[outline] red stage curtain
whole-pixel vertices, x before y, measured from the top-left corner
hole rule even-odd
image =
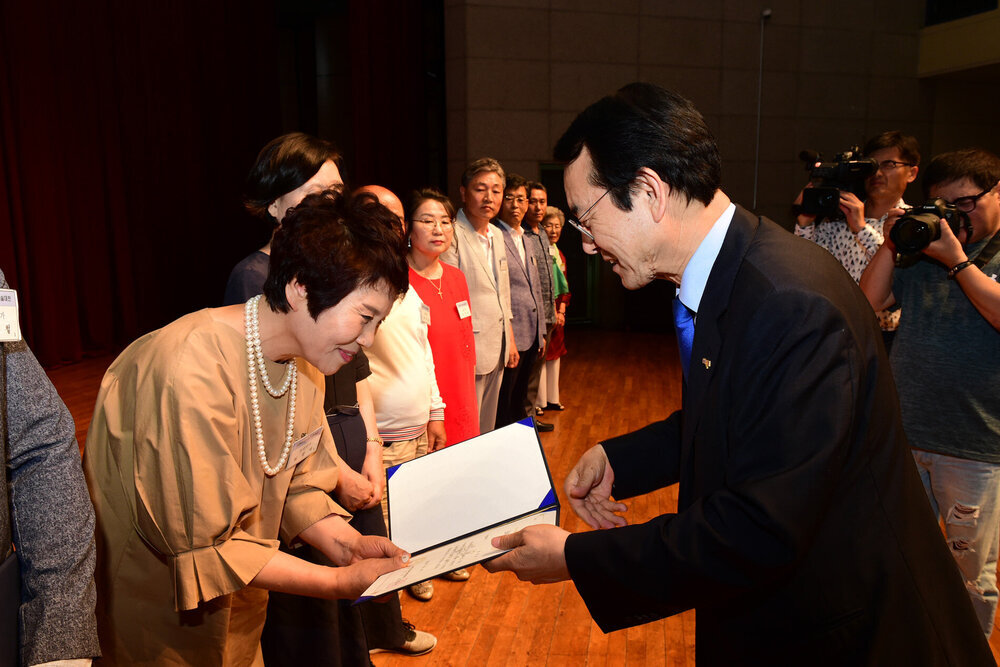
[[[0,266],[20,295],[24,335],[44,364],[61,363],[112,350],[185,312],[219,302],[229,268],[248,250],[245,242],[237,242],[246,223],[238,204],[242,180],[260,145],[280,131],[273,3],[247,1],[154,3],[124,1],[100,3],[16,2],[0,3]]]

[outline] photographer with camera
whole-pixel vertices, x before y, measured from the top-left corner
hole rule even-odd
[[[905,431],[933,510],[944,517],[945,536],[963,577],[985,634],[990,635],[998,602],[997,567],[1000,512],[1000,395],[995,388],[1000,372],[1000,252],[1000,158],[982,149],[968,149],[937,155],[926,168],[924,193],[934,200],[917,209],[891,211],[885,244],[878,250],[859,281],[862,289],[876,311],[897,302],[905,312],[891,356]]]
[[[839,191],[839,200],[824,205],[822,196],[803,199],[805,190],[796,198],[795,206],[798,213],[795,234],[815,242],[833,254],[856,281],[883,242],[883,226],[890,210],[907,206],[902,198],[908,184],[916,178],[920,158],[918,142],[914,137],[897,131],[886,131],[866,142],[863,153],[869,160],[850,159],[855,157],[851,151],[837,157],[836,168],[831,167],[828,171],[841,172],[842,176],[833,179]],[[887,350],[891,345],[893,334],[899,323],[900,313],[899,308],[877,312]],[[863,182],[864,202],[850,189],[855,184],[851,181]],[[823,167],[813,167],[814,173]]]

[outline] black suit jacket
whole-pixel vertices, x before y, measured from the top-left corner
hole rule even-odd
[[[697,654],[699,664],[964,665],[994,664],[957,569],[933,517],[902,432],[896,394],[874,314],[855,283],[829,253],[738,207],[700,303],[683,409],[663,421],[604,443],[616,478],[614,496],[622,499],[680,482],[678,512],[644,524],[569,536],[565,551],[569,572],[595,620],[606,633],[697,607]]]

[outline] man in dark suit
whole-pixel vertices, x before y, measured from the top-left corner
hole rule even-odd
[[[494,546],[514,549],[488,565],[537,583],[572,579],[599,626],[607,633],[697,607],[697,652],[700,665],[994,664],[964,587],[932,516],[902,433],[897,399],[874,314],[856,285],[828,253],[733,204],[720,189],[721,159],[701,116],[684,97],[649,84],[632,84],[586,108],[556,145],[556,158],[565,162],[566,197],[589,250],[609,261],[627,289],[636,289],[659,277],[679,285],[675,309],[685,382],[682,410],[637,432],[605,441],[587,451],[565,481],[571,507],[597,531],[572,535],[555,526],[535,526],[494,540]],[[626,527],[620,500],[680,481],[678,512]]]
[[[507,174],[503,200],[498,217],[491,222],[502,236],[507,257],[513,336],[518,353],[518,363],[505,369],[500,389],[496,422],[498,428],[523,419],[527,416],[526,399],[532,367],[545,345],[545,325],[544,304],[538,262],[538,255],[535,251],[536,239],[528,235],[522,224],[527,208],[527,180],[516,174]],[[553,431],[553,425],[538,423],[539,430]]]

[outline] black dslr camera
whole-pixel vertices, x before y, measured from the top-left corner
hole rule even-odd
[[[898,219],[890,231],[890,238],[900,255],[912,255],[920,252],[941,236],[940,220],[944,219],[956,236],[963,227],[967,230],[967,236],[971,234],[971,225],[968,215],[942,199],[938,198],[911,209]]]
[[[823,162],[820,154],[814,151],[803,150],[799,156],[806,164],[813,187],[804,189],[802,195],[802,202],[797,211],[798,213],[817,216],[816,222],[845,219],[839,205],[841,191],[850,192],[862,199],[866,197],[865,180],[877,171],[878,165],[874,159],[861,157],[859,146],[852,146],[850,149],[836,155],[831,162]]]

